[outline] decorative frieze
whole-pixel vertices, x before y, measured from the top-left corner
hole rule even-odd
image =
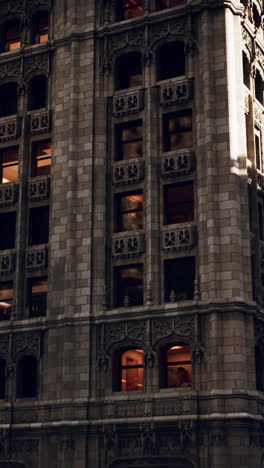
[[[166,337],[175,335],[179,337],[193,339],[195,332],[195,319],[193,314],[188,316],[184,316],[174,317],[163,319],[155,319],[151,321],[151,326],[153,342],[154,343],[157,341]]]
[[[184,79],[186,80],[172,82],[168,84],[160,86],[160,104],[163,106],[167,106],[184,102],[190,100],[193,96],[193,91],[192,80],[188,79]]]
[[[13,337],[12,349],[12,353],[13,359],[19,354],[21,354],[31,352],[35,354],[38,359],[40,357],[41,347],[41,333],[36,331],[37,332],[15,333]]]
[[[14,253],[10,251],[7,251],[3,252],[2,250],[0,257],[0,273],[1,275],[10,273],[14,270],[15,262],[15,255]]]
[[[42,247],[37,246],[39,247],[37,248],[32,248],[26,252],[26,268],[29,270],[34,270],[45,269],[47,265],[48,261],[48,250],[46,246]]]
[[[184,175],[189,173],[193,170],[194,166],[194,153],[186,150],[186,151],[162,157],[161,162],[161,176],[177,176]]]
[[[113,116],[118,117],[131,114],[140,112],[144,107],[144,96],[143,91],[139,90],[139,91],[132,92],[120,95],[114,96],[113,99]]]
[[[50,178],[41,176],[42,177],[37,177],[33,178],[29,181],[28,190],[28,198],[33,201],[37,201],[47,199],[49,198],[50,180]]]
[[[116,164],[113,168],[113,185],[127,184],[136,183],[144,177],[144,167],[142,161],[123,161]]]
[[[135,234],[126,236],[122,236],[118,235],[114,236],[112,240],[112,256],[115,258],[123,257],[121,258],[138,256],[144,252],[144,245],[145,241],[144,234]]]
[[[193,248],[195,244],[195,226],[192,225],[190,226],[179,227],[171,229],[167,229],[162,232],[162,250],[167,251],[165,252],[171,251],[188,250]]]
[[[4,184],[0,184],[0,207],[3,207],[13,205],[17,202],[18,190],[18,185],[14,183],[8,183]]]
[[[6,119],[0,120],[0,142],[2,142],[12,140],[18,138],[20,135],[21,126],[20,123],[21,123],[20,119],[15,118],[11,119]]]
[[[44,111],[46,112],[42,112],[35,114],[35,113],[30,116],[30,130],[32,134],[42,134],[50,131],[51,129],[52,114],[51,111]]]

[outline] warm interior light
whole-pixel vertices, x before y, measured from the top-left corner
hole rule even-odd
[[[179,345],[175,346],[169,349],[183,349],[183,346],[177,346]]]

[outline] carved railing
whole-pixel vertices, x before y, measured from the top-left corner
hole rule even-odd
[[[44,269],[47,267],[48,261],[48,249],[46,245],[44,246],[39,246],[36,248],[32,248],[26,251],[26,268],[29,270],[35,270]]]
[[[112,241],[112,256],[115,258],[123,257],[121,258],[129,257],[133,257],[138,256],[144,252],[145,244],[145,238],[144,234],[135,233],[134,235],[133,233],[129,235],[123,236],[119,234],[114,235]]]
[[[113,116],[117,117],[140,112],[144,107],[144,96],[143,91],[139,90],[139,91],[132,92],[120,95],[114,96],[113,99]]]
[[[28,186],[28,198],[33,201],[43,200],[49,198],[50,184],[50,178],[41,176],[42,177],[37,177],[30,179]]]
[[[261,105],[259,104],[255,101],[254,106],[254,121],[255,125],[261,129],[262,129],[263,121],[263,111]]]
[[[20,136],[21,124],[21,120],[17,118],[8,119],[9,118],[2,120],[1,118],[0,123],[0,142],[2,142],[15,139],[19,137]]]
[[[8,274],[14,271],[15,263],[15,253],[12,251],[1,251],[0,258],[0,273],[1,275]]]
[[[32,134],[40,134],[48,132],[51,130],[52,115],[51,111],[46,111],[44,112],[43,112],[31,114],[30,119],[30,129]]]
[[[195,231],[195,226],[191,225],[191,226],[176,227],[172,229],[164,229],[162,233],[162,250],[166,251],[170,251],[189,250],[193,248],[196,242],[195,235],[196,229]]]
[[[174,104],[181,103],[192,99],[193,95],[193,89],[192,80],[188,79],[183,80],[175,82],[160,86],[160,104],[163,106],[168,106]]]
[[[18,194],[18,185],[15,183],[6,183],[0,185],[0,207],[3,207],[13,205],[17,202]]]
[[[132,161],[123,161],[115,164],[113,168],[113,184],[117,185],[120,184],[125,184],[136,183],[144,177],[144,167],[142,161]]]
[[[178,176],[183,175],[189,173],[193,170],[194,166],[194,153],[190,151],[186,151],[172,155],[162,157],[161,162],[161,174],[164,176]]]

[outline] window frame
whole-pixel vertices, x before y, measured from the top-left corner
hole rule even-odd
[[[0,184],[13,183],[17,182],[19,179],[19,146],[16,146],[12,147],[0,148]],[[17,178],[13,181],[9,181],[5,182],[3,181],[4,175],[4,168],[7,167],[14,167],[17,166]],[[10,162],[4,163],[3,158],[4,160],[4,154],[10,151],[14,151],[17,150],[17,164],[13,163],[12,161]]]
[[[112,391],[115,392],[125,393],[128,392],[144,392],[145,388],[145,350],[140,346],[133,346],[125,347],[117,350],[113,353],[112,358]],[[143,380],[143,385],[142,389],[130,390],[122,390],[122,385],[123,369],[137,369],[143,369],[143,375],[142,382]],[[124,354],[130,351],[139,351],[139,349],[142,353],[142,364],[127,366],[122,366],[122,358]]]
[[[166,153],[171,152],[179,152],[185,149],[189,149],[193,147],[194,142],[193,121],[193,113],[191,108],[182,110],[168,113],[164,113],[162,116],[162,126],[163,130],[162,141],[162,152]],[[174,149],[171,137],[176,135],[180,136],[189,133],[190,133],[191,137],[191,144],[187,146],[185,145],[177,144],[181,147]],[[175,121],[181,117],[185,117],[191,119],[191,123],[188,127],[181,129],[179,126],[179,132],[177,128],[169,129],[169,120]]]

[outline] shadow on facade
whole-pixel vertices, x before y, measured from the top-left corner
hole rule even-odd
[[[129,458],[124,459],[120,459],[117,461],[113,462],[106,467],[108,468],[154,468],[197,468],[197,466],[192,462],[184,457],[171,458],[161,457],[138,457],[140,458],[127,459]]]

